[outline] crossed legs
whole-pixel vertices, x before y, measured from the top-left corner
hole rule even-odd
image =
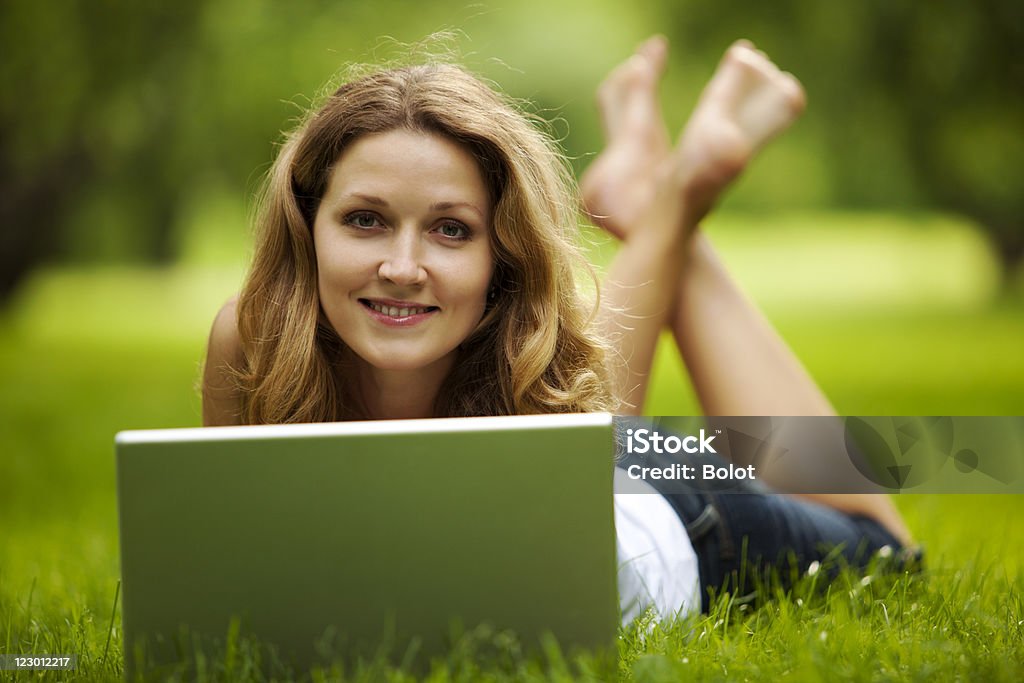
[[[624,413],[641,413],[657,338],[665,325],[670,326],[706,415],[834,415],[830,403],[780,336],[731,278],[698,226],[728,186],[767,143],[800,117],[806,103],[801,85],[746,41],[737,41],[726,52],[674,146],[660,114],[658,86],[667,61],[667,41],[654,36],[608,76],[597,92],[607,145],[581,179],[584,204],[595,223],[623,241],[605,282],[605,324],[623,358],[616,379]],[[807,497],[847,513],[874,518],[905,544],[911,536],[887,496],[821,494]]]

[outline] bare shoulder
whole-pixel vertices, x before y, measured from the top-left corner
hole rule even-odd
[[[208,363],[212,356],[223,362],[236,363],[242,361],[242,352],[241,341],[238,329],[237,314],[238,296],[234,295],[224,304],[218,312],[214,320],[208,344]]]
[[[241,396],[234,380],[232,370],[240,367],[244,360],[237,322],[237,295],[227,301],[220,309],[214,320],[209,339],[202,383],[203,405],[203,422],[205,426],[241,424]]]

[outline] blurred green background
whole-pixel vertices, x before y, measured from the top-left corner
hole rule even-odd
[[[592,95],[601,78],[644,38],[658,31],[671,39],[672,59],[664,87],[665,115],[673,130],[681,127],[723,50],[737,37],[748,37],[806,84],[810,106],[804,119],[763,157],[731,196],[725,208],[751,212],[749,223],[780,209],[950,213],[984,232],[997,263],[996,278],[1019,263],[1024,249],[1022,168],[1024,142],[1024,5],[1013,0],[911,2],[906,0],[736,2],[674,1],[639,3],[576,0],[501,2],[336,1],[186,0],[177,3],[68,2],[43,6],[20,2],[0,3],[1,64],[0,177],[3,181],[0,293],[7,299],[42,264],[242,265],[247,244],[244,217],[252,190],[274,156],[274,144],[331,76],[353,61],[376,61],[402,52],[395,44],[415,42],[440,29],[461,34],[451,45],[466,63],[547,117],[579,170],[602,145]],[[913,220],[906,225],[926,235],[931,224]],[[876,264],[859,264],[870,275]]]
[[[490,2],[191,0],[155,5],[113,1],[0,4],[0,187],[0,520],[23,520],[23,536],[73,512],[88,521],[77,531],[93,535],[96,562],[115,568],[112,435],[120,429],[193,426],[201,421],[196,387],[207,332],[215,311],[239,286],[251,246],[247,218],[253,191],[274,156],[276,143],[331,76],[350,63],[388,59],[434,31],[453,30],[460,59],[547,118],[579,171],[602,146],[593,92],[604,75],[650,33],[664,33],[671,42],[671,61],[662,92],[669,126],[678,131],[725,48],[736,38],[748,37],[805,84],[810,104],[804,119],[759,158],[706,226],[738,278],[774,321],[843,414],[1020,414],[1024,409],[1024,285],[1021,268],[1024,207],[1024,6],[1017,0],[911,2],[907,0],[625,3],[597,0]],[[698,411],[678,358],[668,347],[659,355],[649,413],[690,414]],[[598,261],[610,246],[589,234]]]

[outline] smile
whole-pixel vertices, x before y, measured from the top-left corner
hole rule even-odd
[[[395,305],[359,298],[359,302],[371,312],[373,317],[383,322],[393,324],[413,324],[425,319],[428,315],[441,310],[435,306],[418,306],[405,304]]]

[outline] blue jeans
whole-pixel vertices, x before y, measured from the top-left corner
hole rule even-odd
[[[757,483],[741,485],[739,492],[725,493],[705,490],[684,493],[668,490],[653,479],[647,482],[660,491],[678,514],[686,529],[698,557],[703,611],[707,613],[713,596],[727,590],[738,596],[752,595],[759,582],[769,574],[778,577],[784,587],[789,587],[792,579],[805,573],[814,561],[821,563],[827,576],[835,577],[841,564],[862,569],[881,548],[888,545],[895,554],[902,550],[900,542],[877,522],[864,516],[847,514],[823,505],[772,492]],[[632,455],[617,464],[624,467],[639,461]],[[710,462],[704,454],[701,463]],[[681,462],[679,456],[673,456],[674,461]]]

